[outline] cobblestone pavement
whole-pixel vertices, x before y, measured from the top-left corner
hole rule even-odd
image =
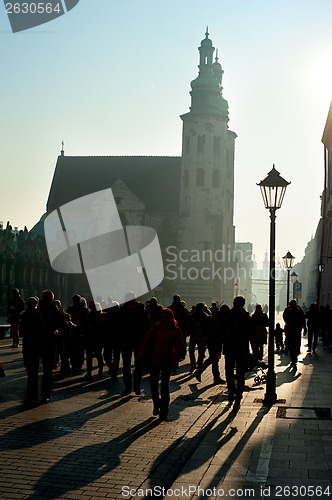
[[[331,418],[332,396],[332,352],[323,350],[320,342],[316,356],[307,354],[304,337],[297,373],[290,369],[288,355],[276,354],[277,389],[278,401],[270,410],[262,405],[266,386],[254,384],[254,373],[247,374],[246,389],[240,411],[235,415],[228,403],[225,385],[213,386],[210,367],[203,375],[201,384],[188,372],[189,364],[188,358],[180,364],[179,370],[171,379],[170,421],[158,424],[152,414],[148,377],[144,377],[141,396],[120,397],[123,387],[121,374],[116,382],[111,382],[107,372],[99,380],[96,367],[90,384],[83,380],[84,372],[57,382],[58,370],[54,373],[55,382],[51,403],[28,409],[23,406],[26,379],[21,350],[12,348],[9,339],[0,341],[0,358],[8,376],[0,381],[0,440],[1,458],[0,499],[51,499],[66,498],[82,500],[108,498],[119,500],[126,498],[145,498],[151,489],[153,498],[177,499],[230,498],[280,499],[293,498],[332,498],[332,423]],[[222,360],[220,373],[224,377]]]

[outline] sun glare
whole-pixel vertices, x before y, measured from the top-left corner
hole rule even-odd
[[[316,92],[320,93],[322,98],[332,100],[332,55],[330,54],[326,56],[319,59],[313,69],[313,76],[315,88]]]

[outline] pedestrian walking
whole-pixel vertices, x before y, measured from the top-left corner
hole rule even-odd
[[[241,295],[234,298],[232,310],[230,311],[228,324],[225,335],[223,347],[223,352],[225,356],[225,364],[226,378],[228,390],[228,399],[230,403],[234,402],[233,411],[239,411],[241,401],[245,385],[245,374],[247,366],[247,362],[249,351],[249,338],[251,327],[250,317],[248,313],[244,308],[245,300]],[[235,374],[236,384],[234,378],[234,370]]]
[[[173,312],[165,307],[161,312],[160,322],[152,326],[144,340],[141,347],[138,358],[142,366],[148,367],[150,371],[150,385],[153,404],[153,416],[159,415],[159,420],[163,421],[167,420],[170,399],[169,384],[174,362],[183,357],[185,349],[181,332],[177,325]],[[160,381],[160,393],[159,390],[159,379]]]
[[[157,298],[155,297],[151,297],[147,304],[146,309],[148,313],[150,318],[151,324],[157,324],[160,320],[160,315],[163,308],[162,305],[158,304]]]
[[[172,304],[168,307],[173,313],[178,326],[180,328],[182,335],[184,344],[186,349],[186,340],[188,332],[188,326],[189,312],[186,307],[186,303],[181,299],[180,295],[177,294],[173,296],[173,300]],[[178,360],[174,365],[173,370],[176,374],[178,367]]]
[[[119,303],[115,301],[112,301],[112,305],[106,313],[104,327],[104,359],[108,367],[108,372],[111,377],[111,381],[116,381],[118,373],[119,368],[121,347],[120,342],[120,337],[121,333],[119,317],[120,307]]]
[[[214,385],[223,384],[226,382],[221,378],[219,368],[219,361],[221,357],[223,343],[229,319],[229,314],[230,310],[227,304],[223,304],[218,311],[218,312],[214,317],[208,318],[207,325],[205,329],[205,341],[209,354],[208,358],[204,360],[201,368],[197,368],[194,373],[195,378],[200,382],[202,373],[211,365]]]
[[[217,302],[212,302],[210,310],[212,318],[213,317],[214,317],[218,314],[219,310],[219,308]]]
[[[203,302],[201,302],[195,305],[195,310],[190,316],[188,322],[188,331],[190,335],[189,343],[190,371],[193,372],[195,371],[196,367],[200,370],[202,369],[202,366],[206,349],[205,338],[206,333],[209,326],[209,310]],[[195,351],[197,345],[198,351],[198,357],[196,362]]]
[[[305,335],[307,330],[304,313],[301,308],[297,304],[296,300],[292,299],[289,303],[288,307],[284,310],[283,317],[285,323],[286,347],[287,351],[289,350],[291,361],[291,365],[296,371],[297,367],[297,358],[300,353],[301,341],[301,333],[303,329]]]
[[[20,292],[16,287],[12,291],[12,295],[8,303],[7,318],[10,325],[10,333],[12,340],[12,347],[17,348],[19,347],[19,331],[20,315],[23,311],[25,306],[25,302],[21,296]]]
[[[84,326],[86,357],[87,372],[84,378],[89,381],[92,377],[93,357],[97,357],[98,367],[98,376],[101,377],[103,372],[103,367],[104,363],[102,355],[102,351],[104,344],[104,321],[105,313],[103,312],[99,303],[92,300],[89,303],[89,309]]]
[[[123,363],[123,379],[125,388],[121,396],[129,395],[132,391],[132,384],[131,363],[132,357],[134,354],[135,365],[133,381],[134,389],[136,395],[140,395],[141,391],[142,369],[140,364],[137,359],[144,338],[151,326],[149,316],[142,303],[136,300],[135,292],[128,292],[126,297],[127,301],[120,308],[119,317],[119,321],[121,348]]]
[[[309,305],[309,310],[305,313],[305,317],[307,321],[308,337],[308,345],[307,352],[310,354],[316,352],[317,345],[319,332],[320,328],[320,316],[317,304],[313,303]],[[303,311],[303,306],[302,309]]]
[[[254,361],[262,360],[264,353],[264,347],[267,343],[267,330],[266,328],[269,324],[269,320],[267,314],[263,312],[262,306],[258,303],[255,308],[255,312],[251,315],[251,322],[253,326],[252,333],[250,340],[250,343],[253,351]]]
[[[274,332],[274,334],[276,346],[277,351],[279,352],[284,350],[283,335],[284,330],[281,328],[280,323],[277,323]]]
[[[65,324],[65,318],[54,303],[54,293],[50,290],[44,290],[38,305],[36,299],[32,296],[28,301],[28,305],[27,309],[22,315],[23,355],[25,367],[27,371],[28,380],[27,385],[27,403],[34,403],[38,394],[38,375],[39,363],[41,359],[43,370],[41,389],[41,398],[42,403],[49,403],[52,390],[52,371],[54,359],[57,336]]]
[[[68,348],[70,357],[71,366],[73,371],[78,371],[82,369],[84,361],[84,333],[83,331],[86,318],[89,311],[87,307],[85,302],[79,294],[75,294],[72,298],[72,304],[68,307],[67,311],[70,316],[72,323],[76,325],[77,328],[71,330],[70,335]]]

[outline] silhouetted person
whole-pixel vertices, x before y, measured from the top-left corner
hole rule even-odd
[[[308,308],[304,302],[303,303],[301,307],[302,310],[305,315],[306,315],[307,311],[308,313]]]
[[[86,318],[84,327],[85,337],[86,356],[87,372],[85,376],[86,381],[92,379],[93,357],[95,356],[98,363],[98,375],[102,376],[104,361],[103,363],[102,351],[104,343],[103,339],[104,335],[104,321],[105,314],[102,310],[100,304],[92,300],[89,303],[89,311]]]
[[[9,300],[8,304],[7,317],[10,324],[10,332],[13,343],[12,342],[12,347],[19,348],[19,331],[20,313],[24,310],[25,304],[23,298],[22,298],[18,289],[14,288],[12,291],[12,296]]]
[[[143,340],[151,325],[149,316],[142,303],[136,300],[135,292],[128,292],[127,297],[128,301],[121,306],[119,319],[120,323],[120,336],[123,365],[123,379],[125,387],[122,396],[132,393],[132,384],[131,365],[132,355],[134,354],[135,363],[134,378],[134,390],[136,395],[141,395],[140,389],[142,377],[142,370],[141,366],[137,361],[137,359]]]
[[[186,349],[186,339],[188,332],[188,326],[189,312],[186,307],[186,303],[181,299],[180,295],[177,294],[173,296],[173,300],[172,304],[168,307],[173,313],[178,326],[181,330],[184,344]],[[177,370],[179,361],[174,364],[174,372],[178,371]]]
[[[36,317],[35,313],[38,303],[38,299],[34,297],[30,297],[27,301],[26,308],[20,315],[20,324],[21,336],[23,339],[23,345],[22,349],[24,366],[27,372],[27,396],[26,403],[33,404],[37,398],[38,394],[38,376],[39,354],[39,337],[36,328]]]
[[[233,307],[230,312],[228,328],[225,337],[223,350],[225,357],[225,364],[226,378],[229,394],[228,399],[231,404],[234,400],[234,412],[239,409],[245,384],[245,373],[247,365],[247,360],[249,352],[249,337],[251,325],[249,314],[244,310],[245,300],[241,295],[234,298]],[[237,384],[235,384],[234,375],[234,369],[235,371]]]
[[[256,304],[255,311],[251,317],[253,328],[251,335],[250,341],[253,352],[254,360],[257,361],[263,359],[264,347],[267,343],[267,332],[266,328],[269,324],[269,320],[267,314],[263,312],[261,304]]]
[[[286,349],[289,351],[291,359],[291,366],[296,369],[297,365],[297,358],[300,353],[301,341],[301,336],[302,328],[306,334],[306,325],[305,318],[304,314],[302,310],[297,304],[296,300],[294,299],[289,302],[288,307],[284,310],[283,317],[285,324],[286,345]]]
[[[42,360],[43,373],[41,387],[41,391],[42,403],[48,403],[52,390],[52,370],[54,358],[56,342],[56,338],[60,331],[65,326],[65,318],[53,302],[54,296],[53,292],[49,290],[44,290],[41,298],[36,308],[34,307],[36,304],[32,298],[29,299],[29,312],[22,317],[22,321],[24,344],[24,361],[28,377],[28,403],[32,400],[36,399],[38,391],[38,376],[39,360]]]
[[[105,317],[104,335],[104,358],[109,370],[108,370],[112,381],[116,381],[119,367],[121,347],[120,338],[121,333],[120,322],[120,307],[119,303],[112,300],[112,306],[108,310]]]
[[[181,331],[176,325],[173,313],[170,309],[166,308],[162,310],[159,323],[153,325],[144,340],[139,353],[139,361],[150,368],[150,385],[153,404],[153,415],[157,416],[159,413],[159,419],[163,421],[167,420],[170,399],[169,390],[169,383],[173,365],[179,358],[183,357],[185,347],[184,346]],[[160,396],[159,393],[159,378],[160,380]]]
[[[149,315],[151,323],[154,324],[158,323],[160,320],[160,315],[163,308],[158,302],[156,297],[152,297],[148,302],[148,304],[146,307],[146,309]]]
[[[212,302],[210,310],[212,317],[214,317],[218,314],[219,310],[219,308],[217,302]]]
[[[71,320],[78,328],[71,330],[70,343],[68,347],[70,354],[70,359],[72,368],[74,371],[82,369],[83,364],[84,360],[84,346],[83,329],[86,318],[89,311],[84,302],[82,302],[82,298],[79,294],[75,294],[72,298],[72,305],[68,306],[67,312],[70,314]]]
[[[274,333],[276,346],[278,352],[281,351],[283,351],[284,347],[283,338],[283,334],[284,330],[281,328],[280,323],[277,323],[276,326]]]
[[[312,303],[309,308],[305,314],[305,318],[307,319],[308,339],[308,347],[307,352],[311,354],[311,348],[313,353],[317,352],[316,351],[317,344],[320,327],[320,317],[318,308],[316,304]],[[302,309],[303,311],[303,306]]]
[[[186,332],[189,313],[188,309],[187,309],[184,301],[182,301],[180,295],[174,295],[172,304],[168,307],[173,313],[178,326],[181,330],[183,332],[181,333]]]
[[[201,302],[196,305],[195,310],[190,316],[188,322],[188,330],[190,335],[189,346],[189,353],[191,369],[190,370],[191,372],[195,371],[196,367],[196,362],[195,349],[197,345],[198,350],[197,369],[201,371],[206,348],[205,339],[206,332],[209,327],[209,321],[210,315],[203,309],[207,309],[204,303]]]
[[[208,318],[207,325],[205,329],[205,342],[210,356],[203,362],[202,367],[195,370],[194,375],[199,382],[201,381],[201,376],[208,366],[212,366],[213,381],[214,385],[226,383],[220,376],[219,365],[219,361],[221,357],[222,345],[227,331],[230,309],[225,303],[218,309],[218,313],[214,317]]]

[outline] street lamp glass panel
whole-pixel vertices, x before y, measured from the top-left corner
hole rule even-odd
[[[290,269],[294,266],[293,265],[295,258],[292,254],[288,251],[286,255],[283,257],[284,265],[286,269]]]
[[[284,197],[287,185],[291,184],[284,179],[283,179],[273,164],[273,169],[271,170],[266,178],[258,184],[260,187],[262,195],[265,208],[270,209],[276,209],[280,208]]]

